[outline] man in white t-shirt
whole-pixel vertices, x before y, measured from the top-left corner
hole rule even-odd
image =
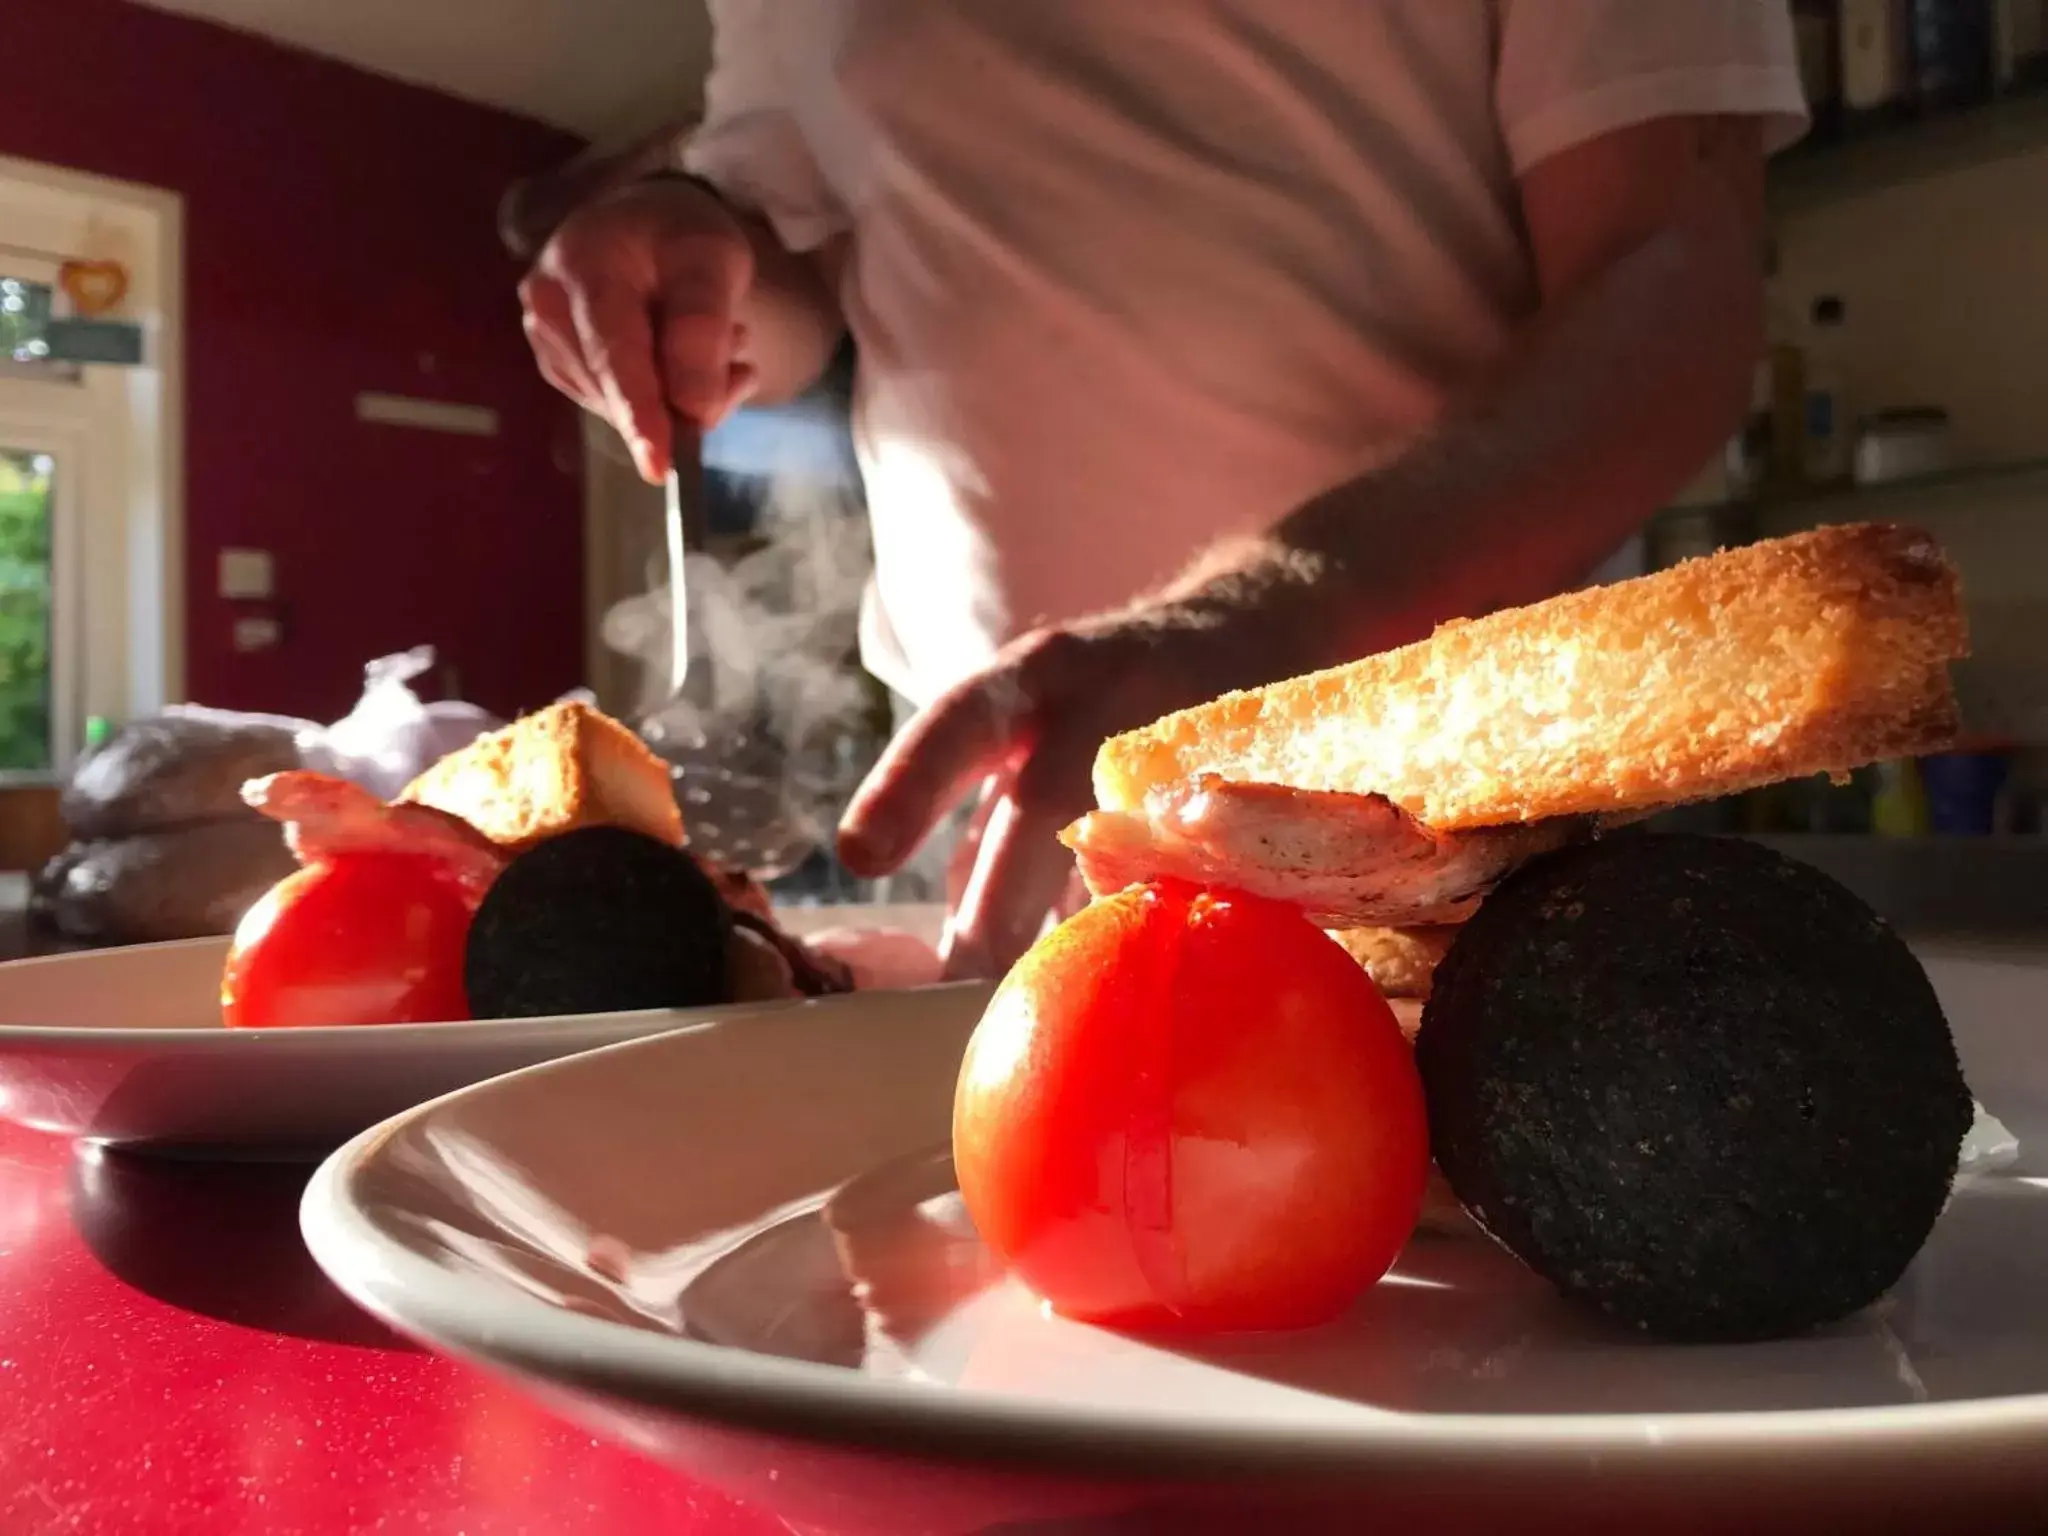
[[[1763,157],[1799,132],[1804,110],[1784,0],[711,0],[716,48],[704,122],[685,144],[679,173],[609,194],[564,222],[524,285],[528,331],[547,377],[619,426],[650,479],[668,464],[671,412],[701,429],[746,399],[785,399],[815,378],[848,327],[859,347],[853,423],[874,531],[876,567],[861,630],[865,663],[922,708],[846,812],[841,857],[860,874],[894,869],[977,783],[991,808],[951,935],[956,972],[999,970],[1036,932],[1071,870],[1054,832],[1090,804],[1089,763],[1101,739],[1181,705],[1416,639],[1444,619],[1539,598],[1578,582],[1692,476],[1739,419],[1759,341]]]

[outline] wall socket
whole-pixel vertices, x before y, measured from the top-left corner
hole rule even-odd
[[[233,628],[233,648],[239,653],[251,653],[274,649],[281,643],[283,635],[282,625],[277,619],[269,617],[244,617],[235,620]]]
[[[270,551],[244,548],[222,548],[218,556],[218,593],[221,598],[238,601],[267,601],[275,596],[274,558]]]

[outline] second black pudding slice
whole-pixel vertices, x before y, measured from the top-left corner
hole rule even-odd
[[[1484,903],[1438,969],[1417,1042],[1436,1159],[1460,1200],[1483,1226],[1561,1290],[1653,1335],[1682,1341],[1784,1337],[1848,1315],[1890,1289],[1920,1249],[1946,1200],[1973,1107],[1933,987],[1907,946],[1858,898],[1819,872],[1740,839],[1627,834],[1554,854],[1519,871]]]
[[[472,1013],[479,1018],[508,1018],[713,1005],[729,1000],[728,944],[732,915],[713,884],[689,855],[645,835],[617,828],[593,826],[549,839],[515,859],[497,878],[475,916],[467,946],[465,978]]]

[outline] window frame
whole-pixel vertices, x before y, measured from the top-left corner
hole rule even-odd
[[[6,773],[0,783],[46,782],[66,776],[82,746],[86,719],[96,715],[119,721],[146,716],[184,695],[183,259],[183,200],[171,192],[0,156],[0,270],[49,283],[62,256],[118,253],[131,278],[127,314],[146,328],[145,366],[131,369],[86,365],[77,375],[42,378],[17,367],[0,376],[0,436],[5,445],[50,452],[59,460],[52,514],[52,766],[47,773]]]

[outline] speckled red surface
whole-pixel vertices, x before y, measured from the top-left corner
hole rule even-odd
[[[75,1152],[67,1143],[0,1125],[0,1531],[12,1536],[75,1533],[338,1536],[355,1532],[638,1536],[782,1536],[782,1523],[560,1422],[496,1382],[397,1340],[329,1287],[299,1244],[295,1210],[308,1168],[167,1163]]]

